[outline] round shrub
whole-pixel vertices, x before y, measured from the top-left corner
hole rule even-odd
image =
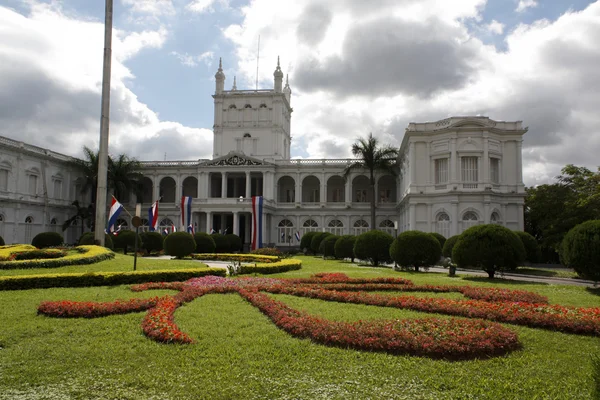
[[[135,249],[135,245],[136,235],[138,240],[138,249],[143,248],[143,242],[139,234],[132,230],[124,230],[119,232],[116,236],[113,237],[113,245],[115,249],[123,249],[123,253],[127,255],[128,249],[132,250]]]
[[[392,236],[384,232],[377,230],[373,230],[364,233],[358,236],[353,249],[355,257],[363,260],[367,260],[375,266],[377,266],[381,263],[389,263],[392,261],[390,255],[390,247],[394,239]]]
[[[541,252],[537,242],[535,238],[530,234],[526,232],[520,231],[515,231],[515,232],[522,242],[524,246],[526,253],[526,258],[525,260],[531,263],[537,263],[541,257]]]
[[[158,232],[151,231],[153,232],[147,231],[149,232],[144,232],[140,234],[140,235],[142,241],[142,245],[137,245],[144,249],[145,249],[148,254],[155,252],[159,252],[163,249],[163,245],[164,237]]]
[[[356,236],[352,235],[343,235],[336,241],[334,249],[335,253],[335,258],[340,259],[350,258],[352,263],[354,260],[354,247],[356,240]]]
[[[481,269],[487,272],[490,278],[494,277],[495,272],[516,269],[525,259],[525,249],[519,237],[512,231],[505,227],[495,224],[488,224],[474,226],[464,231],[460,236],[453,249],[452,256],[452,260],[459,267],[472,267]]]
[[[94,245],[95,243],[95,233],[93,232],[87,232],[83,234],[79,240],[78,244],[81,245]],[[111,235],[107,234],[105,234],[105,243],[104,247],[108,248],[112,250],[114,248],[113,245],[113,241]]]
[[[211,235],[215,243],[216,248],[215,252],[218,253],[228,253],[230,250],[230,243],[226,237],[224,235],[216,233]]]
[[[242,247],[242,243],[241,239],[238,235],[234,234],[226,234],[225,237],[229,243],[229,251],[231,252],[235,252],[240,251]]]
[[[174,256],[179,259],[186,257],[193,253],[196,248],[196,243],[193,236],[189,233],[185,232],[173,232],[165,237],[163,245],[166,254]]]
[[[452,236],[447,239],[442,247],[442,253],[443,257],[450,258],[452,257],[452,252],[457,240],[461,236],[459,235],[456,235]]]
[[[441,256],[441,248],[440,243],[436,237],[431,234],[419,231],[413,230],[403,232],[393,242],[389,250],[391,258],[402,267],[407,268],[414,268],[415,271],[418,271],[420,266],[428,267],[434,265],[438,262]]]
[[[442,249],[443,248],[445,244],[446,240],[446,238],[442,235],[436,232],[432,232],[429,234],[433,235],[439,242]]]
[[[40,249],[50,247],[54,247],[62,245],[64,241],[63,237],[60,233],[56,232],[43,232],[36,235],[33,239],[31,244],[36,247]]]
[[[311,243],[313,238],[318,232],[307,232],[306,234],[305,232],[301,238],[300,246],[303,251],[308,252],[312,252],[311,247]]]
[[[336,243],[339,238],[339,236],[335,235],[329,235],[324,238],[321,242],[320,248],[324,258],[332,257],[335,258],[335,247]]]
[[[0,246],[4,246],[5,244],[5,242],[2,236],[0,236]]]
[[[318,232],[312,238],[310,247],[313,254],[317,254],[320,253],[320,245],[323,239],[328,236],[332,234],[328,232]]]
[[[600,220],[591,220],[578,225],[571,229],[565,236],[561,245],[561,260],[563,264],[575,270],[580,277],[596,281],[600,281]]]
[[[195,253],[214,253],[216,250],[216,245],[214,240],[212,236],[215,236],[202,232],[194,234],[194,239],[196,243]]]

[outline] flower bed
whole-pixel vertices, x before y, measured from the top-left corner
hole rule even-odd
[[[110,250],[101,246],[89,245],[84,245],[73,248],[75,253],[58,258],[50,258],[15,260],[11,260],[12,254],[22,254],[30,251],[38,253],[40,250],[32,246],[25,245],[21,246],[15,246],[11,248],[6,248],[0,249],[0,255],[6,257],[8,252],[8,261],[0,261],[0,269],[14,269],[37,268],[56,268],[69,265],[84,265],[91,264],[106,260],[114,257],[114,253]]]

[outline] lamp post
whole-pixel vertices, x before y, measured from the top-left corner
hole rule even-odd
[[[132,219],[132,225],[136,228],[135,232],[134,251],[134,263],[133,270],[136,271],[137,262],[138,244],[139,226],[141,225],[142,221],[140,216],[141,214],[141,204],[139,203],[137,204],[136,205],[136,210],[135,214],[136,214]]]

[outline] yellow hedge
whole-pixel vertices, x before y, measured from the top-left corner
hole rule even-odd
[[[91,264],[109,259],[114,257],[114,253],[110,250],[104,247],[93,245],[84,245],[73,248],[77,253],[60,258],[48,259],[42,259],[11,261],[0,261],[0,269],[18,269],[41,268],[55,268],[70,265],[82,265]],[[4,255],[3,251],[7,251],[9,256],[13,253],[17,252],[38,250],[34,246],[26,245],[18,245],[16,246],[3,246],[0,250],[0,256]]]

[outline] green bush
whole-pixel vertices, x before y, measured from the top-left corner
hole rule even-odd
[[[523,244],[517,235],[512,231],[505,227],[495,224],[487,224],[474,226],[464,231],[460,236],[454,247],[452,254],[452,260],[459,267],[472,267],[481,269],[487,272],[490,278],[493,278],[496,272],[516,269],[524,260],[526,256]]]
[[[216,250],[216,245],[214,240],[212,236],[214,236],[203,232],[199,232],[194,234],[194,238],[196,245],[195,253],[214,253]]]
[[[127,255],[128,249],[132,251],[135,247],[136,234],[138,241],[138,249],[143,248],[143,243],[142,239],[139,234],[132,230],[121,230],[113,239],[113,245],[115,249],[123,249],[123,253]]]
[[[225,235],[220,234],[216,233],[211,235],[215,243],[216,247],[215,253],[229,253],[230,251],[229,247],[230,243],[225,236]]]
[[[320,232],[307,232],[306,234],[305,232],[301,238],[300,245],[300,247],[303,251],[308,253],[312,252],[311,246],[312,240],[315,235],[319,233]]]
[[[457,240],[461,236],[459,235],[456,235],[452,236],[447,239],[442,247],[442,253],[443,257],[450,258],[452,257],[452,252]]]
[[[441,248],[440,243],[436,237],[429,233],[414,230],[412,231],[406,231],[400,234],[390,247],[390,257],[402,267],[407,268],[414,268],[415,271],[418,271],[420,266],[428,267],[436,264],[439,260],[441,256]]]
[[[159,232],[151,231],[146,232],[141,232],[140,236],[142,244],[138,244],[138,247],[142,248],[149,254],[155,252],[160,252],[163,248],[164,237]]]
[[[320,246],[321,248],[321,254],[322,252],[324,258],[335,258],[335,246],[337,241],[340,237],[336,235],[329,235],[323,239]]]
[[[388,263],[392,261],[390,255],[390,247],[394,239],[392,236],[384,232],[377,230],[373,230],[364,233],[358,236],[353,249],[355,257],[363,260],[367,260],[375,266],[377,266],[381,263]]]
[[[68,254],[64,251],[50,250],[32,250],[30,251],[26,251],[13,253],[14,260],[26,260],[47,259],[54,259],[64,257]]]
[[[166,254],[174,256],[179,259],[183,258],[190,255],[195,251],[196,247],[196,243],[193,236],[186,232],[174,232],[166,236],[163,243],[164,249]]]
[[[282,252],[276,248],[261,248],[250,251],[250,254],[261,255],[278,256],[276,257],[282,258],[283,256]]]
[[[571,229],[565,236],[561,244],[561,252],[560,254],[562,263],[567,266],[574,269],[580,277],[596,281],[600,281],[600,220],[591,220],[578,225]]]
[[[2,236],[0,236],[0,246],[4,246],[5,244],[5,242]]]
[[[446,238],[442,235],[436,232],[432,232],[429,234],[433,235],[439,242],[442,249],[443,248],[445,244],[446,240]]]
[[[320,245],[323,239],[328,236],[332,234],[328,232],[317,232],[312,238],[310,247],[313,254],[319,254],[320,252]]]
[[[531,263],[538,263],[541,257],[541,252],[538,244],[535,238],[530,234],[526,232],[520,231],[515,231],[515,232],[522,242],[524,246],[526,253],[526,258],[525,260]]]
[[[95,245],[95,236],[94,232],[87,232],[83,234],[79,240],[78,245]],[[112,250],[114,249],[113,242],[111,235],[107,234],[105,234],[105,247]]]
[[[234,234],[226,234],[225,237],[226,239],[229,243],[229,249],[228,251],[232,252],[236,252],[241,250],[242,248],[242,243],[241,239],[238,235]]]
[[[36,235],[33,239],[31,244],[36,247],[40,249],[50,247],[54,247],[62,245],[64,241],[63,237],[60,233],[56,232],[43,232]]]
[[[337,259],[341,259],[350,258],[352,263],[354,260],[354,247],[356,240],[356,236],[352,235],[344,235],[339,237],[335,244],[334,252]]]

